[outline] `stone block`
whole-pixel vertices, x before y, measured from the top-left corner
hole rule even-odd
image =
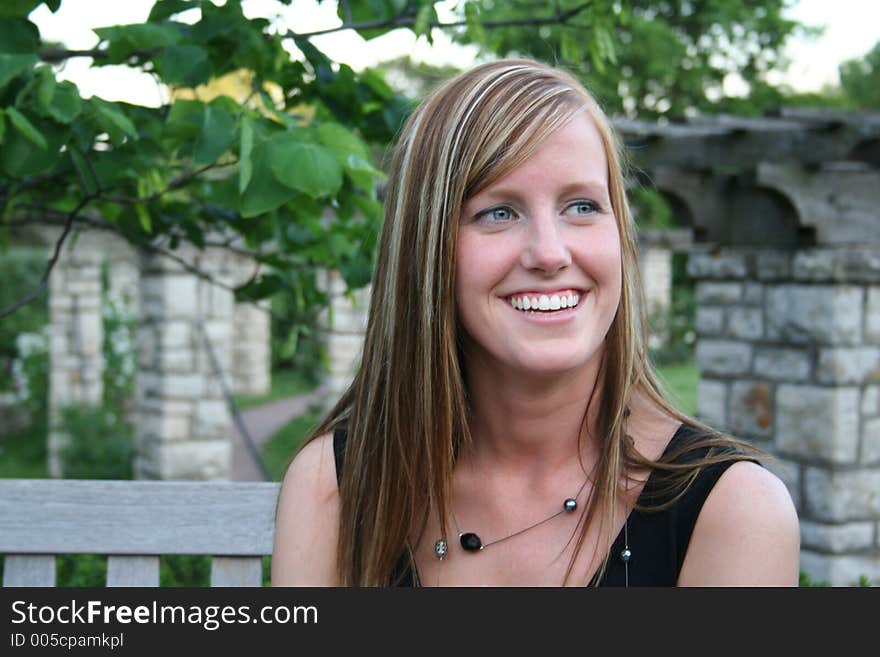
[[[880,385],[871,385],[863,388],[861,404],[860,410],[863,416],[875,416],[880,415]]]
[[[860,384],[869,381],[873,382],[880,381],[880,347],[837,347],[833,348],[824,348],[820,350],[817,364],[816,377],[819,382],[834,384]]]
[[[137,346],[137,358],[139,367],[150,369],[155,369],[157,365],[157,356],[158,352],[156,331],[154,325],[140,325],[137,330],[136,336]]]
[[[807,520],[800,520],[802,546],[828,553],[844,553],[856,550],[863,550],[873,547],[874,541],[874,523],[869,521],[854,522],[838,524],[817,523]]]
[[[782,453],[811,460],[839,464],[851,464],[858,461],[859,418],[858,407],[861,394],[857,388],[831,388],[786,384],[779,384],[776,394],[776,437],[777,447]]]
[[[742,299],[743,293],[743,284],[736,282],[708,282],[702,281],[697,283],[697,298],[698,304],[705,305],[717,304],[724,305],[730,305],[738,302]]]
[[[159,412],[141,412],[139,416],[139,423],[137,430],[146,436],[161,442],[170,441],[190,440],[192,436],[192,422],[190,414],[183,414]]]
[[[790,381],[795,382],[804,381],[809,378],[811,369],[810,358],[804,350],[789,348],[758,348],[755,353],[754,368],[755,375],[774,381]]]
[[[787,341],[798,344],[820,343],[834,345],[859,345],[862,340],[862,311],[863,289],[852,286],[822,286],[783,285],[768,288],[765,298],[765,314],[767,326],[767,337],[772,340]]]
[[[232,425],[231,416],[227,404],[222,400],[203,399],[196,402],[193,426],[193,438],[201,439],[210,438],[222,438],[229,435]]]
[[[157,452],[160,478],[164,480],[228,480],[231,470],[231,444],[229,440],[214,440],[212,441],[190,441],[178,443],[166,443],[159,446]]]
[[[829,249],[816,248],[798,251],[793,260],[793,276],[794,280],[844,282],[880,282],[880,256],[873,246],[848,247]]]
[[[791,258],[790,254],[778,251],[763,250],[758,252],[754,255],[755,270],[755,274],[758,279],[762,281],[773,281],[786,280],[791,277]]]
[[[162,322],[155,324],[158,335],[158,341],[160,349],[181,349],[179,348],[193,349],[194,328],[191,322],[183,320],[171,320]]]
[[[752,350],[750,345],[740,342],[725,340],[704,340],[698,341],[696,351],[696,359],[701,375],[740,376],[750,371]]]
[[[865,311],[865,341],[874,344],[880,344],[880,286],[873,286],[867,289],[867,297]]]
[[[808,574],[814,582],[824,582],[834,587],[849,587],[858,586],[861,577],[867,577],[874,587],[880,582],[880,557],[872,553],[845,555],[833,555],[810,550],[802,550],[800,557],[800,569]]]
[[[195,372],[195,356],[193,350],[177,348],[178,349],[163,349],[158,354],[158,367],[163,373],[186,374]]]
[[[862,465],[880,465],[880,418],[874,418],[863,420],[863,441],[861,461]]]
[[[190,375],[182,374],[161,375],[161,395],[167,397],[187,399],[198,399],[204,394],[205,384],[203,376],[199,374],[192,374]]]
[[[764,291],[764,284],[748,282],[744,284],[743,295],[743,301],[746,305],[763,307]]]
[[[761,338],[763,334],[763,314],[761,308],[743,307],[734,307],[727,310],[727,332],[730,337],[746,340],[757,340]]]
[[[162,281],[162,301],[164,309],[163,313],[164,317],[181,319],[186,318],[195,318],[198,312],[198,280],[194,275],[186,274],[166,275]]]
[[[765,467],[777,476],[785,485],[790,495],[795,506],[799,512],[802,510],[801,489],[801,466],[798,462],[776,457],[767,460],[764,464]]]
[[[718,279],[729,278],[742,278],[746,276],[747,268],[744,254],[726,251],[716,253],[692,253],[688,260],[688,274],[694,278],[714,278]]]
[[[699,306],[696,310],[696,325],[697,331],[700,335],[711,336],[717,336],[721,334],[724,328],[724,310],[720,307],[711,307]]]
[[[732,432],[737,435],[751,437],[768,438],[772,436],[773,428],[773,391],[772,386],[766,383],[753,381],[737,381],[732,384],[730,400],[730,420],[729,424]]]
[[[697,416],[706,423],[721,430],[728,430],[726,409],[727,397],[727,386],[724,382],[701,378],[698,384]]]
[[[880,516],[880,468],[834,471],[822,468],[806,467],[804,474],[804,505],[806,514],[814,520],[832,522],[871,520]]]

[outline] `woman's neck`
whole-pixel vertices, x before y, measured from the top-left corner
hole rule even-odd
[[[533,475],[540,475],[540,470],[554,471],[580,453],[587,466],[595,457],[595,441],[588,428],[595,425],[595,412],[599,407],[599,390],[595,390],[601,358],[596,357],[581,368],[540,378],[526,373],[504,371],[473,361],[468,363],[468,392],[472,410],[471,429],[474,440],[473,451],[467,455],[473,461],[515,471],[531,471]],[[587,405],[592,398],[587,418]]]

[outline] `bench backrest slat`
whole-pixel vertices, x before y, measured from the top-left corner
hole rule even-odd
[[[54,555],[7,554],[4,561],[3,580],[3,587],[54,587],[56,582],[56,565]]]
[[[125,555],[199,554],[203,555],[258,556],[271,554],[274,531],[274,514],[279,484],[259,482],[107,481],[0,479],[0,554],[53,554],[76,553]]]
[[[258,587],[262,585],[262,559],[258,557],[213,557],[211,565],[211,587],[236,587],[240,586],[253,587]]]
[[[125,556],[109,555],[107,564],[106,586],[111,587],[159,587],[159,556]]]

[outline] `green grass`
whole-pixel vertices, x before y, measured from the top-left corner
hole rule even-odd
[[[315,389],[316,383],[312,381],[300,370],[280,370],[272,372],[271,390],[263,395],[244,395],[235,397],[236,406],[241,410],[257,406],[288,397],[303,395]]]
[[[41,422],[6,436],[0,436],[0,478],[30,478],[37,479],[47,477],[46,428]]]
[[[263,461],[274,481],[280,481],[290,460],[302,442],[321,419],[322,411],[316,406],[312,406],[302,415],[294,419],[275,433],[263,447],[262,455]]]
[[[664,365],[656,368],[657,373],[664,388],[675,405],[688,415],[695,416],[697,407],[697,397],[699,378],[699,372],[693,362]]]

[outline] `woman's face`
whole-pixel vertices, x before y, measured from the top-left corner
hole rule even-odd
[[[550,374],[583,367],[599,354],[619,304],[621,292],[621,258],[619,234],[608,191],[607,161],[599,132],[588,114],[581,112],[552,135],[525,163],[466,201],[461,212],[457,250],[455,294],[460,320],[466,334],[466,359],[479,367],[497,367],[503,372]]]

